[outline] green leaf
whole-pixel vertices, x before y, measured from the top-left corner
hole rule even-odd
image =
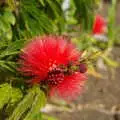
[[[36,93],[32,90],[29,91],[29,92],[24,98],[18,105],[13,112],[13,113],[8,120],[19,120],[24,113],[25,112],[30,108],[32,103],[33,103],[35,94]]]
[[[20,90],[21,89],[15,88],[13,88],[10,84],[6,83],[1,85],[0,86],[0,109],[3,108],[4,105],[10,103],[8,104],[13,104],[17,102],[22,98],[22,94]]]
[[[39,5],[37,1],[36,0],[24,1],[26,0],[21,0],[21,6],[20,17],[22,21],[23,22],[18,24],[20,24],[20,30],[23,31],[23,35],[26,31],[30,36],[34,36],[46,33],[51,33],[53,30],[53,24],[50,18],[48,18],[47,14],[42,11],[44,10],[39,9],[38,5],[39,7]],[[24,29],[21,29],[22,28]]]
[[[119,66],[120,66],[120,64],[117,62],[113,60],[107,56],[105,56],[103,55],[102,57],[107,65],[108,65],[115,68]]]
[[[16,3],[15,2],[17,1],[11,0],[6,0],[7,3],[11,10],[15,10],[16,8]]]
[[[0,54],[0,58],[7,57],[5,56],[15,55],[19,53],[21,48],[23,47],[25,40],[20,39],[22,40],[17,40],[13,42],[11,42],[7,48]]]
[[[16,88],[12,88],[11,91],[12,95],[11,93],[11,97],[10,104],[13,104],[19,101],[19,99],[20,101],[23,96],[22,91],[21,93],[20,89]]]
[[[98,1],[94,0],[73,0],[75,5],[76,11],[75,12],[75,16],[80,24],[82,25],[82,29],[87,30],[91,30],[92,28],[93,21],[94,17],[94,11],[96,8],[96,4],[97,6]]]
[[[10,98],[10,94],[11,90],[10,86],[7,84],[3,84],[1,85],[0,86],[0,109],[3,108],[4,105],[7,104]]]
[[[58,17],[59,17],[59,13],[61,12],[59,8],[55,3],[57,1],[47,0],[46,1],[49,5],[53,11],[54,14]]]
[[[39,0],[40,3],[44,6],[45,6],[45,4],[44,0]]]
[[[25,116],[24,120],[34,120],[39,117],[40,118],[41,118],[41,114],[40,110],[43,106],[44,108],[45,102],[46,104],[46,99],[44,93],[40,90],[39,85],[34,85],[32,89],[30,89],[28,93],[24,98],[18,105],[13,112],[13,113],[8,120],[20,120],[21,118],[24,119],[21,117]]]
[[[51,116],[44,114],[42,114],[42,119],[45,120],[57,120],[57,119]]]
[[[117,0],[112,0],[112,2],[111,6],[108,11],[108,37],[109,39],[108,44],[108,48],[112,47],[114,45],[115,39],[115,33],[116,25],[115,27],[116,15],[116,10]]]
[[[16,65],[16,63],[14,62],[9,61],[5,60],[0,60],[0,66],[6,70],[13,72],[15,72],[15,69],[14,69]]]
[[[8,18],[4,18],[4,15],[0,15],[0,26],[1,24],[0,31],[0,36],[1,40],[2,38],[8,41],[10,41],[12,38],[12,31],[10,23],[6,20],[8,20]]]
[[[5,12],[4,13],[3,18],[6,22],[11,24],[14,25],[15,25],[16,20],[15,17],[12,12],[8,11],[7,11]],[[8,20],[8,18],[9,18],[9,19]]]
[[[43,106],[44,108],[45,102],[46,104],[46,99],[44,93],[38,88],[36,88],[36,96],[32,105],[32,107],[30,111],[27,115],[24,120],[35,120],[35,119],[39,114],[40,116],[40,110]]]

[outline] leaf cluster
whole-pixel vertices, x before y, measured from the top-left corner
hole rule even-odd
[[[73,3],[75,7],[74,17],[77,19],[78,23],[82,24],[81,25],[82,29],[87,30],[91,30],[93,23],[94,16],[96,8],[98,8],[98,3],[99,5],[100,0],[73,0]]]

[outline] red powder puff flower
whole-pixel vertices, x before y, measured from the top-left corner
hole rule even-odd
[[[76,64],[80,58],[81,53],[76,49],[74,45],[69,42],[70,41],[65,40],[65,37],[57,36],[46,36],[42,37],[37,37],[31,42],[23,49],[23,52],[20,57],[20,62],[21,66],[20,67],[20,71],[26,76],[32,77],[30,82],[33,84],[38,83],[42,85],[43,84],[48,86],[50,91],[50,95],[52,95],[56,94],[65,99],[72,99],[76,97],[77,95],[81,93],[81,89],[84,83],[85,77],[84,73],[79,72],[79,70],[73,71],[72,70],[68,72],[67,70],[65,73],[66,68],[69,68],[70,64],[75,65],[77,65]]]
[[[107,26],[106,23],[105,19],[101,16],[100,15],[96,15],[95,20],[93,24],[93,34],[102,34],[106,33]]]

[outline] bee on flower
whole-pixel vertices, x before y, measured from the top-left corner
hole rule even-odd
[[[52,96],[56,94],[64,99],[75,99],[81,92],[83,88],[86,78],[85,72],[87,71],[87,67],[85,63],[80,63],[80,59],[82,54],[70,41],[68,41],[66,37],[60,36],[53,36],[47,35],[49,36],[37,37],[27,44],[24,48],[20,56],[20,58],[19,62],[20,66],[19,70],[25,75],[23,76],[27,76],[31,78],[30,81],[31,84],[38,84],[42,85],[47,86],[49,91],[48,91],[50,96]]]

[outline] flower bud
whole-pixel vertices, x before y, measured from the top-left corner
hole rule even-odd
[[[87,65],[83,63],[82,62],[79,66],[79,69],[80,73],[85,73],[87,70]]]

